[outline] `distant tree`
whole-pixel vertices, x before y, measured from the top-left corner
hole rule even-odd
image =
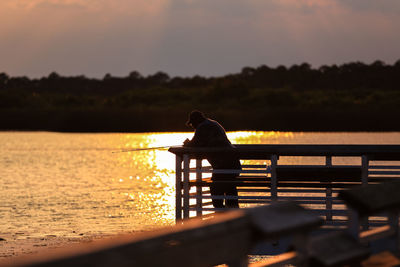
[[[160,71],[152,75],[150,75],[145,79],[151,84],[155,84],[159,85],[164,84],[170,81],[170,79],[169,75],[163,72]]]
[[[196,75],[194,76],[186,79],[188,85],[191,86],[195,87],[204,86],[207,84],[207,79],[198,75]]]
[[[5,73],[0,73],[0,88],[5,88],[7,84],[10,77]]]
[[[254,68],[248,67],[244,67],[243,69],[242,67],[241,74],[243,76],[248,77],[253,76],[256,70]]]
[[[379,68],[384,67],[386,65],[383,61],[379,60],[374,61],[371,65],[372,67]]]
[[[11,89],[29,89],[31,86],[31,81],[28,77],[24,76],[20,77],[10,77],[7,83],[7,87]]]
[[[307,72],[311,71],[311,65],[307,63],[303,63],[300,65],[296,65],[296,64],[289,68],[289,71],[302,72]]]
[[[133,80],[138,80],[143,78],[143,76],[137,71],[133,71],[129,73],[128,79]]]
[[[105,74],[105,76],[103,78],[103,80],[108,80],[112,79],[112,75],[109,73]]]
[[[59,79],[62,77],[56,72],[51,72],[48,77],[48,79],[55,80]]]

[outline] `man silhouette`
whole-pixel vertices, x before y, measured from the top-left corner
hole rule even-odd
[[[222,147],[233,148],[233,146],[227,137],[225,130],[217,121],[206,118],[202,112],[195,110],[189,114],[189,118],[186,124],[195,129],[194,137],[191,140],[187,139],[184,142],[184,146],[191,147]],[[212,173],[212,181],[210,188],[211,196],[238,196],[238,194],[236,186],[228,183],[218,183],[222,181],[233,181],[237,176],[237,174],[227,173]],[[241,165],[239,159],[234,156],[213,156],[209,155],[207,159],[214,170],[219,169],[234,169],[241,170]],[[224,199],[212,199],[213,206],[216,208],[222,208],[226,207],[231,208],[237,208],[239,207],[237,199],[226,199],[224,204]]]

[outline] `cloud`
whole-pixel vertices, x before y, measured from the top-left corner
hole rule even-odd
[[[97,75],[103,75],[107,72],[118,72],[140,66],[127,59],[131,57],[143,57],[143,50],[147,52],[155,41],[163,17],[162,10],[163,1],[158,0],[140,1],[113,1],[98,0],[96,1],[48,1],[22,2],[21,6],[8,8],[15,13],[8,17],[3,17],[7,22],[7,28],[0,31],[0,36],[5,41],[0,44],[0,55],[4,60],[0,66],[1,70],[27,74],[35,76],[45,74],[55,70],[61,73]]]
[[[397,28],[400,22],[400,1],[392,0],[373,1],[369,0],[165,0],[13,0],[1,0],[0,5],[0,70],[12,74],[45,75],[54,70],[62,74],[81,74],[100,77],[109,72],[119,75],[125,75],[135,69],[146,75],[161,70],[174,75],[218,75],[238,71],[245,66],[292,64],[306,61],[316,66],[323,64],[339,63],[354,60],[370,61],[381,59],[390,63],[400,58],[397,48],[400,44]]]
[[[389,14],[399,14],[400,8],[400,4],[398,0],[383,0],[379,1],[373,0],[337,0],[337,2],[345,8],[349,9],[354,12],[365,12],[380,13],[388,15]]]
[[[208,74],[239,71],[244,65],[257,65],[264,64],[275,65],[284,64],[289,65],[306,61],[316,65],[338,63],[353,60],[373,61],[378,58],[391,62],[397,59],[396,53],[397,49],[394,44],[399,44],[399,37],[394,33],[400,19],[389,16],[383,16],[381,11],[374,13],[372,8],[368,8],[369,12],[360,12],[345,5],[340,1],[319,1],[277,0],[264,1],[258,0],[241,1],[227,0],[213,1],[209,0],[199,1],[188,1],[183,0],[174,2],[169,11],[168,27],[161,41],[158,58],[163,68],[172,68],[175,73],[183,72],[182,66],[194,73],[196,69],[206,70]],[[162,47],[170,53],[165,53]],[[175,66],[169,62],[176,62]]]

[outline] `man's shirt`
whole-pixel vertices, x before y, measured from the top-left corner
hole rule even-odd
[[[225,130],[219,123],[210,119],[206,119],[196,127],[195,133],[192,139],[184,146],[193,147],[234,147],[231,143],[227,137]],[[240,161],[235,157],[226,156],[222,157],[209,157],[207,158],[210,163],[214,169],[241,169]]]

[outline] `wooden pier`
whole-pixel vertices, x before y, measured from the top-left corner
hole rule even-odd
[[[176,155],[176,221],[193,217],[206,216],[220,210],[213,207],[211,201],[214,198],[226,199],[231,198],[237,198],[241,207],[252,207],[257,205],[289,200],[305,206],[324,218],[326,227],[342,227],[346,225],[347,208],[337,196],[340,191],[354,186],[372,184],[400,179],[400,145],[235,145],[235,148],[203,148],[173,147],[168,150]],[[209,177],[211,173],[238,173],[238,178],[228,182],[238,187],[239,196],[211,196],[209,189],[211,181]],[[244,162],[242,170],[214,170],[205,164],[203,160],[210,156],[217,157],[235,156]],[[280,164],[281,158],[289,157],[294,161],[299,158],[306,157],[310,161],[318,163],[303,165],[290,165]],[[350,158],[358,164],[349,165],[332,164],[342,158]],[[380,218],[370,219],[369,225],[380,224]],[[225,181],[213,183],[228,183]]]

